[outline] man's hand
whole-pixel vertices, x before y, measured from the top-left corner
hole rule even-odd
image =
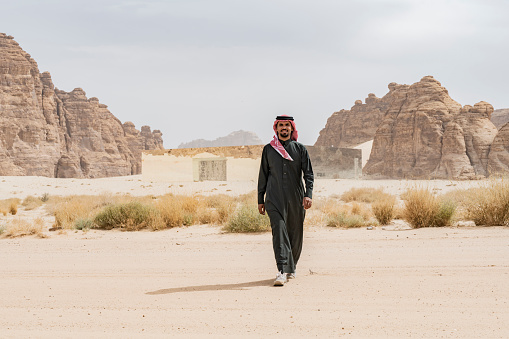
[[[265,205],[263,204],[258,204],[258,209],[260,214],[265,215]]]
[[[302,206],[303,204],[304,209],[309,209],[312,205],[312,199],[308,197],[304,197]]]

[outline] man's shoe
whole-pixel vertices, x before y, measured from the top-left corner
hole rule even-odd
[[[287,279],[286,274],[282,272],[278,272],[276,278],[274,282],[274,286],[284,286],[284,285],[287,281]]]
[[[287,279],[294,279],[296,278],[296,274],[295,272],[293,273],[287,273],[286,276]]]

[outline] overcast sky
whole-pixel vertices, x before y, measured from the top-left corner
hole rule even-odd
[[[143,124],[162,130],[165,148],[176,148],[180,143],[200,138],[211,140],[241,129],[255,132],[265,143],[271,140],[273,118],[281,113],[295,116],[301,143],[313,145],[332,112],[352,107],[356,99],[364,100],[370,92],[380,97],[388,93],[388,83],[412,84],[431,74],[446,87],[453,99],[464,105],[486,100],[496,108],[509,108],[509,1],[505,0],[306,0],[145,0],[141,1],[95,0],[80,1],[68,0],[0,0],[0,31],[10,35],[37,61],[41,72],[49,71],[57,88],[68,91],[81,86],[89,97],[98,97],[121,122],[132,121],[139,130]]]

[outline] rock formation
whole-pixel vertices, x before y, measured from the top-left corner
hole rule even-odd
[[[509,123],[505,123],[499,130],[491,145],[488,161],[488,170],[490,174],[501,175],[507,175],[509,172]]]
[[[469,179],[488,176],[488,156],[491,144],[497,132],[496,128],[489,120],[494,107],[485,102],[463,107],[449,96],[447,89],[431,76],[427,76],[412,85],[389,84],[389,93],[375,103],[369,111],[376,121],[368,125],[370,130],[378,123],[369,160],[362,172],[370,177],[389,178],[414,178],[429,179],[434,178]],[[350,115],[361,110],[355,108],[359,103],[349,111],[343,111]],[[363,126],[359,124],[348,122],[344,124],[351,126],[356,125],[357,131]],[[365,105],[366,111],[370,105],[367,100]],[[364,133],[365,139],[372,133]],[[344,146],[349,143],[339,140]],[[340,135],[349,135],[339,131]],[[356,140],[349,136],[348,140]]]
[[[505,109],[495,109],[491,116],[491,120],[495,126],[499,129],[508,122],[509,122],[509,108],[505,108]]]
[[[214,147],[236,146],[253,145],[260,145],[264,144],[258,136],[253,132],[238,130],[240,131],[235,131],[224,137],[221,137],[214,140],[210,140],[198,139],[185,143],[181,143],[177,148],[191,148]]]
[[[488,156],[490,152],[490,147],[497,133],[497,129],[490,120],[490,116],[493,112],[493,108],[488,102],[481,102],[471,106],[467,105],[462,108],[451,123],[446,126],[443,136],[442,147],[441,151],[442,155],[440,165],[436,172],[431,176],[440,178],[471,179],[486,177],[489,175],[488,166]]]
[[[341,110],[332,114],[327,121],[325,128],[321,130],[315,145],[316,146],[353,147],[368,141],[373,140],[377,129],[385,114],[392,100],[392,91],[382,98],[378,98],[372,93],[367,96],[364,105],[361,100],[357,100],[354,106],[349,110]]]
[[[149,126],[144,126],[140,134],[131,122],[126,130],[119,120],[96,98],[87,98],[84,91],[78,87],[69,93],[56,89],[48,72],[40,73],[36,62],[10,37],[0,32],[0,175],[31,175],[53,177],[69,177],[88,178],[137,174],[141,173],[141,151],[145,149],[162,149],[162,140],[160,131],[150,132]]]

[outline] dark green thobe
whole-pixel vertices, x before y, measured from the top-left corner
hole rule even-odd
[[[265,209],[269,216],[272,230],[273,247],[278,270],[287,273],[294,273],[302,250],[303,234],[303,226],[305,215],[305,210],[302,204],[304,197],[312,198],[312,194],[314,178],[310,159],[306,147],[294,140],[280,141],[294,161],[284,159],[269,143],[264,147],[261,160],[258,183],[258,204],[265,204]],[[305,183],[304,189],[303,178]]]

